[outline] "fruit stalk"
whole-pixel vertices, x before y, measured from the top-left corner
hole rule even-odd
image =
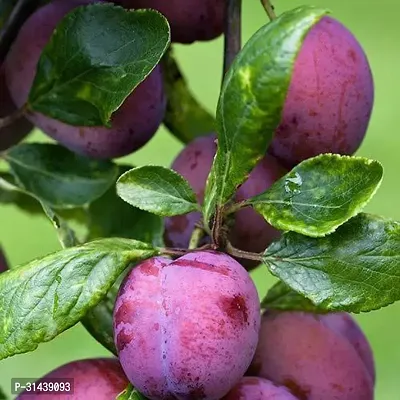
[[[242,0],[226,0],[225,6],[226,8],[225,13],[226,13],[224,33],[224,58],[223,77],[229,69],[234,59],[241,49],[241,18]]]
[[[0,129],[4,128],[12,124],[19,119],[24,116],[25,111],[25,107],[21,107],[23,108],[18,109],[9,115],[0,118]]]
[[[261,0],[262,5],[264,8],[268,16],[271,21],[275,19],[276,19],[276,15],[274,9],[274,7],[269,0]]]

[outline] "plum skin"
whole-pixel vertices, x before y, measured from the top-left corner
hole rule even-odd
[[[143,82],[142,81],[127,98],[120,108],[111,117],[111,128],[101,127],[72,126],[39,113],[28,113],[26,117],[46,134],[74,152],[93,158],[100,159],[116,158],[130,154],[145,145],[154,135],[158,129],[164,117],[166,106],[166,99],[164,91],[161,67],[158,65]],[[5,69],[8,88],[15,103],[20,107],[26,102],[36,71],[36,67],[42,51],[58,22],[69,12],[78,6],[97,2],[88,0],[56,0],[37,10],[26,22],[20,31],[5,61]]]
[[[85,400],[89,399],[104,400],[108,400],[113,399],[126,388],[129,382],[126,377],[122,369],[118,360],[113,358],[99,358],[97,359],[87,359],[71,362],[56,369],[41,378],[37,383],[41,382],[46,383],[55,382],[51,379],[58,379],[62,382],[67,379],[73,381],[72,387],[73,393],[60,392],[51,394],[44,392],[36,394],[32,394],[32,392],[22,392],[15,400],[45,400],[50,398],[53,400]]]
[[[257,377],[243,377],[241,381],[221,400],[269,400],[267,399],[276,400],[299,400],[291,394],[286,387],[279,386],[265,379]]]
[[[344,317],[344,313],[337,315],[334,320],[329,316],[300,312],[283,312],[267,310],[263,315],[261,324],[259,341],[255,356],[249,369],[246,374],[250,376],[259,376],[288,387],[299,399],[316,400],[372,400],[374,396],[374,374],[370,370],[371,366],[366,360],[369,356],[361,356],[363,347],[354,347],[355,342],[366,340],[364,336],[354,340],[354,330],[352,335],[347,334],[350,330],[339,323],[339,319]]]
[[[280,160],[282,164],[290,168],[304,160],[323,153],[354,154],[361,144],[366,133],[372,112],[374,97],[374,83],[367,57],[358,41],[348,29],[335,19],[325,16],[307,34],[295,61],[294,68],[280,124],[276,130],[274,138],[268,151]]]
[[[114,337],[121,365],[132,384],[147,397],[152,400],[165,399],[220,399],[241,379],[250,364],[257,345],[260,322],[260,310],[258,294],[253,282],[245,269],[228,255],[213,251],[193,251],[173,261],[162,257],[155,257],[142,262],[130,271],[121,285],[114,309]]]
[[[114,2],[128,8],[151,8],[160,12],[167,18],[171,28],[171,41],[187,44],[193,43],[195,41],[207,41],[216,38],[222,34],[224,26],[225,7],[224,0],[171,0],[167,1],[163,0],[114,0]]]
[[[188,144],[175,159],[171,167],[189,182],[195,193],[199,203],[203,203],[206,181],[217,149],[215,133],[206,136],[198,137]],[[252,252],[260,252],[265,250],[271,242],[280,237],[280,232],[267,223],[263,217],[250,208],[245,208],[234,214],[234,222],[230,232],[229,239],[234,246],[242,250]],[[287,173],[286,169],[279,164],[273,156],[267,154],[256,166],[250,174],[249,177],[237,191],[236,196],[236,201],[240,201],[264,192],[277,180]],[[171,247],[187,248],[189,243],[191,233],[195,225],[201,219],[201,214],[196,211],[188,214],[165,218],[165,242]],[[241,264],[250,269],[258,264],[247,260]]]
[[[6,127],[0,129],[0,151],[6,150],[22,141],[33,129],[33,125],[26,118],[22,117]],[[17,108],[12,100],[6,85],[5,74],[2,66],[0,64],[0,118],[8,116],[15,112]]]

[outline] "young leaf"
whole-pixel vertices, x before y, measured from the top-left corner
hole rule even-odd
[[[129,385],[121,394],[120,393],[116,399],[117,400],[147,400],[147,398],[139,392],[130,384]]]
[[[161,216],[172,216],[184,214],[199,210],[200,206],[196,203],[196,197],[188,182],[180,175],[173,170],[159,166],[149,165],[135,168],[123,174],[117,181],[117,194],[128,203],[138,208],[155,214]]]
[[[76,154],[59,145],[44,143],[26,143],[13,147],[2,155],[9,164],[18,186],[33,194],[52,208],[73,208],[80,207],[89,203],[103,195],[116,179],[118,171],[117,166],[109,161],[96,161]]]
[[[0,360],[13,355],[35,350],[40,343],[49,341],[59,334],[77,323],[86,313],[89,309],[97,305],[104,297],[116,280],[129,264],[155,255],[159,252],[148,244],[134,240],[113,238],[90,242],[83,245],[66,249],[49,255],[41,259],[36,259],[25,265],[0,274]]]
[[[312,237],[320,237],[334,232],[336,228],[360,212],[374,195],[381,183],[383,175],[383,167],[379,162],[359,157],[342,156],[335,154],[324,154],[304,161],[279,180],[265,192],[246,201],[273,226],[281,230],[297,232]]]
[[[90,204],[88,208],[88,227],[89,233],[88,238],[90,240],[102,237],[119,237],[136,239],[144,242],[151,243],[155,246],[163,247],[163,238],[164,224],[162,218],[146,211],[144,211],[132,206],[121,199],[117,194],[115,185],[112,185],[104,195]],[[131,166],[119,165],[119,176],[133,168]]]
[[[263,260],[271,272],[292,289],[310,300],[318,307],[330,311],[366,312],[378,309],[400,300],[400,223],[372,215],[361,213],[340,227],[332,234],[322,238],[312,238],[291,232],[283,234],[280,240],[271,244],[266,251]]]
[[[223,206],[232,196],[258,162],[265,154],[274,132],[279,124],[295,60],[305,37],[308,32],[328,11],[312,7],[304,6],[284,13],[254,34],[239,53],[225,77],[218,104],[217,111],[218,149],[206,186],[204,209],[205,223],[209,223],[217,208]]]
[[[284,311],[303,311],[317,313],[326,313],[327,311],[323,309],[320,309],[313,304],[310,300],[298,293],[294,291],[284,283],[280,281],[273,286],[268,292],[260,304],[263,309],[272,309]]]
[[[165,91],[167,96],[167,104],[166,113],[163,121],[165,125],[174,136],[184,143],[188,143],[197,137],[206,135],[216,131],[216,124],[215,119],[198,101],[190,90],[185,78],[179,68],[179,66],[173,55],[171,50],[167,52],[162,61],[164,82]]]
[[[110,121],[111,116],[131,93],[151,72],[159,62],[170,42],[169,24],[163,15],[153,10],[144,10],[130,11],[108,3],[78,7],[64,17],[57,27],[41,55],[36,74],[29,96],[28,106],[33,110],[75,126],[111,126]]]

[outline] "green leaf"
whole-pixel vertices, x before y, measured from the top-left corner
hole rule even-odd
[[[151,243],[155,246],[163,247],[163,238],[164,224],[162,218],[146,211],[144,211],[132,206],[121,199],[117,194],[115,185],[112,185],[108,191],[101,197],[90,204],[88,208],[88,220],[89,240],[104,237],[120,237],[136,239],[144,242]],[[128,171],[133,167],[124,165],[119,165],[119,176]]]
[[[307,33],[328,11],[308,6],[304,6],[284,13],[263,27],[252,36],[235,59],[225,77],[217,108],[218,147],[206,186],[204,205],[204,218],[207,226],[210,222],[217,208],[221,208],[234,194],[238,186],[242,184],[260,159],[264,156],[273,137],[274,131],[279,124],[295,61],[300,48]]]
[[[31,109],[72,125],[81,126],[111,126],[110,121],[111,116],[132,92],[152,71],[159,62],[170,43],[170,31],[168,23],[163,15],[153,10],[144,10],[130,11],[108,3],[100,3],[76,8],[62,19],[42,53],[39,61],[36,75],[30,92],[28,105]]]
[[[284,283],[280,281],[275,284],[268,292],[262,301],[261,304],[262,309],[273,309],[283,311],[301,311],[317,313],[326,313],[327,311],[323,309],[320,309],[313,304],[310,300],[298,293],[294,291]]]
[[[135,168],[123,174],[117,181],[117,194],[126,202],[138,208],[160,216],[172,216],[184,214],[201,209],[196,201],[196,197],[188,182],[180,175],[174,171],[165,167],[148,165]]]
[[[44,213],[48,218],[56,230],[60,242],[63,247],[69,247],[77,244],[77,239],[73,230],[69,226],[63,216],[58,211],[57,213],[33,194],[21,189],[14,184],[7,174],[0,174],[0,202],[2,193],[7,193],[14,194],[16,201],[20,201],[22,206],[26,209],[36,214],[39,211],[35,208],[40,206],[41,213]],[[70,216],[72,219],[80,216],[76,213],[76,209],[72,209],[70,210],[59,210],[61,211],[65,211],[66,217]]]
[[[0,274],[0,360],[13,355],[35,350],[40,343],[50,341],[59,334],[77,323],[86,313],[89,309],[97,305],[104,297],[121,273],[132,263],[155,255],[159,252],[148,244],[134,240],[113,238],[90,242],[83,245],[66,249],[32,261],[25,265]]]
[[[283,234],[280,240],[271,244],[266,251],[263,260],[272,274],[276,276],[292,289],[309,299],[318,307],[329,311],[366,312],[384,307],[400,299],[400,223],[377,216],[361,213],[347,222],[330,235],[322,238],[312,238],[292,232]]]
[[[0,400],[7,400],[8,398],[4,391],[3,391],[1,387],[0,388]]]
[[[280,230],[297,232],[312,237],[320,237],[334,232],[336,228],[360,212],[374,195],[381,183],[383,175],[383,167],[379,162],[360,157],[341,156],[336,154],[324,154],[304,161],[298,165],[289,173],[276,182],[265,192],[246,201],[273,226]]]
[[[93,160],[76,154],[59,145],[44,143],[24,143],[12,148],[2,155],[9,164],[18,186],[33,194],[52,208],[74,208],[83,206],[93,201],[103,195],[115,180],[118,172],[117,166],[113,162]]]
[[[117,396],[116,400],[147,400],[147,398],[138,391],[130,384],[129,385],[122,393]]]
[[[207,135],[216,131],[216,126],[215,118],[200,104],[191,91],[185,78],[180,70],[179,66],[173,55],[171,50],[164,57],[162,62],[164,82],[164,86],[167,97],[167,104],[166,113],[163,121],[168,130],[183,143],[188,143],[197,137]]]
[[[113,312],[117,295],[119,290],[120,285],[125,274],[124,272],[113,285],[106,295],[104,299],[98,304],[95,307],[91,308],[81,320],[82,324],[93,337],[108,350],[118,357],[118,353],[115,347],[113,328]]]

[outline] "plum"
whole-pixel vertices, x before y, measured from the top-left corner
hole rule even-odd
[[[33,126],[26,118],[22,117],[11,124],[1,129],[0,130],[0,151],[3,151],[17,144],[21,141],[33,130]],[[11,98],[6,85],[5,76],[2,66],[0,66],[0,118],[8,116],[15,112],[17,109]]]
[[[348,29],[332,17],[323,17],[308,33],[297,56],[280,123],[277,129],[269,151],[285,165],[290,168],[304,160],[322,153],[354,154],[361,144],[368,128],[374,102],[374,83],[367,57],[358,41]]]
[[[344,316],[334,317],[301,312],[282,312],[267,310],[262,317],[259,341],[255,356],[246,375],[263,377],[281,385],[287,386],[299,399],[316,400],[372,400],[374,396],[374,379],[371,375],[370,366],[360,354],[360,347],[355,347],[354,343],[360,342],[360,338],[349,340],[348,336],[349,329],[340,327],[339,318]]]
[[[215,155],[217,146],[215,142],[216,137],[213,133],[206,136],[196,138],[185,147],[172,164],[173,169],[187,179],[196,194],[198,202],[203,203],[206,180]],[[250,208],[245,208],[236,213],[234,217],[235,221],[229,234],[229,238],[233,245],[243,250],[253,252],[260,252],[266,249],[271,242],[279,237],[280,232],[267,223],[263,217]],[[237,191],[235,200],[240,201],[261,193],[268,189],[274,182],[285,174],[287,170],[281,166],[273,156],[267,154],[253,170],[246,181]],[[165,240],[168,246],[186,248],[189,243],[191,233],[195,225],[201,217],[200,213],[193,212],[185,215],[170,217],[165,219]],[[245,267],[255,264],[247,262]]]
[[[72,126],[39,113],[30,113],[26,116],[46,134],[74,152],[94,158],[102,159],[122,157],[136,151],[147,143],[155,134],[163,119],[166,105],[161,69],[159,64],[144,81],[130,94],[122,105],[113,115],[111,121],[111,128],[97,127]],[[38,9],[26,22],[20,31],[5,61],[5,67],[7,82],[11,95],[17,106],[21,106],[26,102],[36,71],[36,67],[42,51],[59,21],[69,12],[78,6],[96,2],[87,0],[56,0]]]
[[[22,392],[15,400],[47,400],[50,398],[53,400],[86,400],[90,399],[103,400],[115,399],[117,395],[123,391],[129,383],[117,359],[109,358],[100,358],[98,359],[88,359],[76,361],[66,364],[54,370],[37,381],[37,385],[41,382],[50,384],[58,379],[58,382],[66,382],[67,378],[73,385],[72,389],[73,393],[68,393],[60,391],[49,394],[45,392],[34,394],[31,392]]]
[[[273,383],[265,379],[257,377],[245,377],[221,400],[298,400],[285,387],[276,385]]]
[[[188,44],[197,41],[207,41],[216,38],[222,34],[224,26],[224,19],[225,11],[224,0],[171,0],[167,1],[163,0],[114,0],[114,2],[128,8],[150,8],[160,11],[168,20],[171,27],[171,41]]]
[[[228,255],[214,251],[193,251],[173,261],[162,257],[155,257],[142,262],[130,271],[121,285],[114,309],[114,339],[122,367],[132,384],[151,400],[166,399],[188,400],[193,399],[220,399],[241,379],[250,364],[257,345],[260,322],[260,310],[258,294],[254,284],[246,270]]]

